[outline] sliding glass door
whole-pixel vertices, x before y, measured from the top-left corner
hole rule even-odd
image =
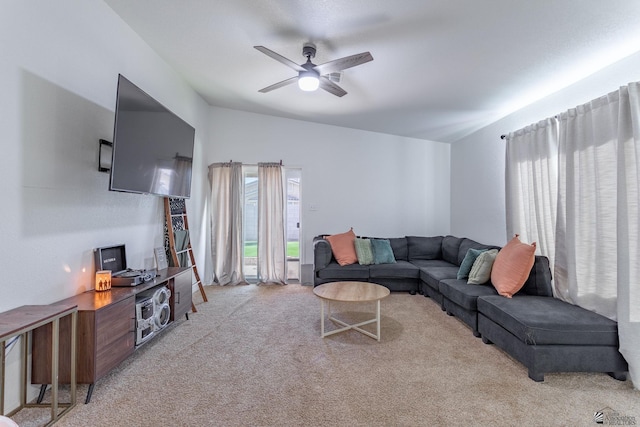
[[[287,264],[287,280],[291,283],[296,283],[300,281],[300,233],[301,221],[300,210],[301,168],[285,168],[286,194],[285,231],[287,242],[286,260]],[[246,280],[251,283],[256,283],[258,278],[257,263],[258,255],[257,251],[258,227],[258,179],[257,166],[245,166],[243,168],[244,196],[244,256],[243,267]]]
[[[243,166],[244,194],[244,251],[243,268],[246,280],[251,283],[256,283],[258,278],[257,269],[257,248],[258,226],[258,183],[257,166]]]
[[[301,218],[300,211],[301,177],[301,169],[293,168],[285,168],[286,192],[286,198],[287,202],[286,211],[286,221],[285,232],[287,239],[287,280],[291,283],[296,283],[300,281],[300,236]]]

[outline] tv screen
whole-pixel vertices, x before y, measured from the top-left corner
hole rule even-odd
[[[116,104],[110,184],[109,190],[182,198],[190,198],[193,152],[195,129],[189,125],[123,76],[119,74]]]

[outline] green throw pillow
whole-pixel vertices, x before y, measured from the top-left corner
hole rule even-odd
[[[468,284],[485,284],[491,279],[491,271],[495,260],[498,253],[498,249],[492,249],[482,253],[477,257],[469,274]]]
[[[374,258],[370,239],[355,238],[355,248],[359,264],[362,265],[370,265],[374,263]]]
[[[476,249],[470,248],[467,252],[464,259],[460,265],[457,275],[457,279],[467,279],[475,261],[479,255],[488,249]]]
[[[370,239],[371,243],[373,254],[375,264],[396,263],[392,248],[388,239]]]

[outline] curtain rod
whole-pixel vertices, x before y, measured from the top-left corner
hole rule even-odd
[[[258,164],[248,164],[242,163],[243,166],[258,166]],[[280,160],[279,161],[280,166],[283,166],[283,162],[284,161]],[[233,160],[230,160],[229,163],[233,163]]]
[[[506,139],[507,135],[506,134],[502,134],[500,137],[500,139],[504,139],[502,140]],[[558,114],[559,115],[554,115],[553,118],[558,119],[560,115]]]

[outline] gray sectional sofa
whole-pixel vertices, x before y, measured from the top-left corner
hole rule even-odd
[[[617,323],[603,316],[553,297],[549,262],[546,257],[537,256],[528,278],[521,290],[510,299],[499,295],[491,283],[470,286],[465,279],[457,279],[458,270],[469,249],[501,249],[496,246],[482,244],[470,239],[451,236],[435,236],[431,237],[411,236],[389,239],[396,263],[365,265],[355,264],[340,266],[333,257],[330,244],[322,235],[314,238],[314,286],[333,281],[365,281],[380,284],[394,291],[419,293],[434,300],[447,314],[457,317],[471,328],[474,336],[481,337],[486,344],[494,343],[528,368],[529,378],[543,382],[545,373],[558,372],[607,372],[616,379],[625,380],[628,365],[618,350]]]

